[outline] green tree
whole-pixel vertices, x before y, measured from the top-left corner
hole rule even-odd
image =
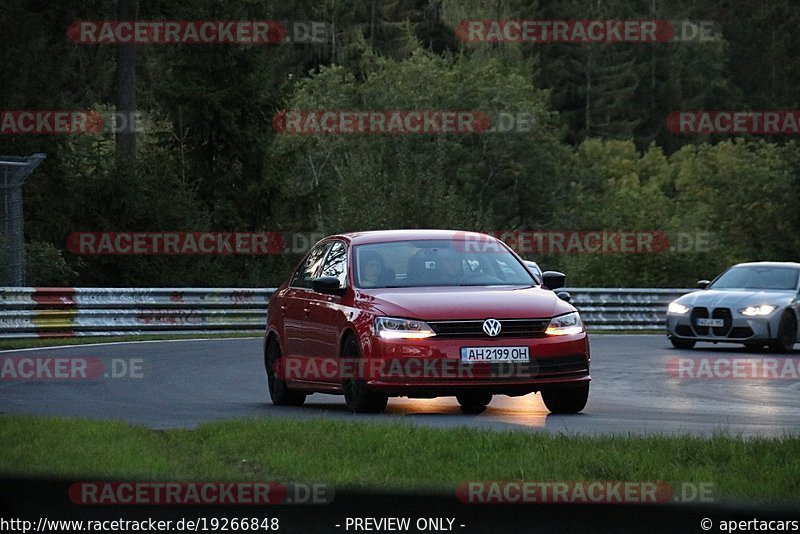
[[[514,69],[496,60],[464,57],[439,57],[420,50],[403,62],[374,56],[373,69],[362,82],[341,67],[322,68],[319,73],[299,83],[294,98],[286,108],[290,110],[469,110],[488,112],[527,112],[537,119],[531,132],[508,134],[426,135],[283,135],[274,143],[275,157],[291,163],[294,173],[285,180],[284,191],[298,196],[314,215],[315,228],[326,231],[373,227],[423,226],[497,229],[531,225],[548,218],[561,189],[562,164],[567,153],[558,141],[554,114],[548,109],[547,94],[530,86],[522,69]],[[505,81],[499,87],[495,80]]]

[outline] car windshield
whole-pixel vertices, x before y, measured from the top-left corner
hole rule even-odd
[[[798,282],[798,269],[786,267],[745,266],[732,268],[721,275],[710,287],[714,289],[758,289],[781,290],[793,290],[797,288]]]
[[[475,251],[469,242],[457,240],[414,240],[360,245],[355,247],[354,262],[356,285],[361,288],[416,287],[439,286],[476,286],[519,285],[530,286],[536,283],[529,271],[503,246],[487,246]]]

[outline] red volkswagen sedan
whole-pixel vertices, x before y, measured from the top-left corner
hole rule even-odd
[[[584,408],[588,398],[590,354],[588,338],[577,310],[567,302],[567,293],[553,293],[566,282],[561,273],[545,272],[541,286],[517,255],[501,241],[480,233],[437,230],[392,230],[329,236],[316,244],[285,283],[271,296],[264,348],[264,359],[271,399],[275,405],[300,405],[311,392],[343,394],[348,407],[357,412],[382,412],[390,396],[420,397],[455,396],[464,411],[474,413],[484,410],[495,394],[518,396],[540,391],[546,406],[553,413],[577,413]]]

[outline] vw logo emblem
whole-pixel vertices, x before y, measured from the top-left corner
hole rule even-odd
[[[498,335],[501,331],[502,326],[499,320],[491,318],[484,321],[483,326],[483,330],[488,336],[494,337]]]

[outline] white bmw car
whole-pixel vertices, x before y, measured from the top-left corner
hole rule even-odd
[[[669,305],[667,316],[667,336],[676,348],[692,349],[697,341],[742,343],[750,348],[759,348],[767,344],[774,352],[789,352],[798,341],[798,318],[800,314],[800,263],[784,262],[755,262],[734,265],[710,282],[704,280],[697,283],[701,290],[684,295]]]
[[[542,280],[543,272],[542,270],[535,261],[527,260],[523,260],[526,266],[534,275],[540,281]]]

